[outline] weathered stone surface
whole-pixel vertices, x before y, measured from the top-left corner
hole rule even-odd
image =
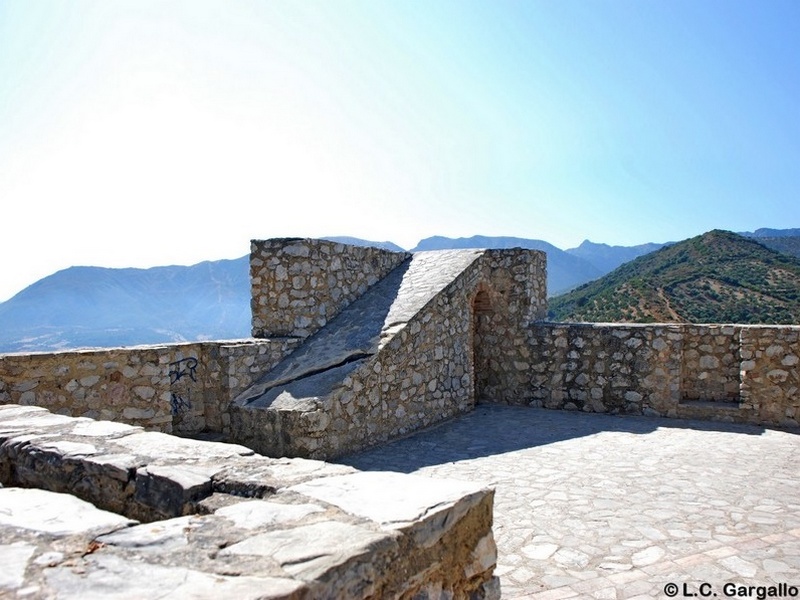
[[[237,403],[249,403],[273,389],[291,382],[301,383],[310,374],[317,374],[352,360],[375,354],[381,345],[386,343],[436,295],[479,256],[479,251],[419,252],[401,266],[386,275],[380,282],[354,302],[323,330],[279,364],[253,388],[237,399]],[[331,386],[342,380],[345,373],[331,381],[321,380],[321,384],[310,389],[301,389],[298,397],[329,395]],[[275,397],[274,393],[260,403],[268,405]]]
[[[219,552],[223,555],[250,555],[272,557],[289,573],[305,581],[312,581],[324,576],[335,567],[341,573],[348,572],[354,581],[343,585],[343,589],[333,590],[337,595],[359,597],[373,595],[377,590],[369,585],[381,578],[380,573],[374,571],[375,553],[395,555],[399,550],[396,536],[385,532],[377,532],[355,525],[333,521],[276,530],[250,537],[240,543],[229,546]],[[351,587],[361,588],[356,590]]]
[[[201,468],[183,465],[177,466],[160,466],[156,465],[137,469],[135,484],[135,500],[147,507],[146,516],[151,510],[155,511],[163,518],[169,518],[194,512],[196,503],[210,495],[212,491],[212,474],[221,467]]]
[[[0,571],[0,590],[6,589],[13,590],[22,587],[28,562],[36,549],[35,545],[19,541],[8,544],[0,544],[0,563],[3,567]],[[0,505],[5,510],[6,501],[0,496]]]
[[[215,514],[229,519],[238,527],[247,529],[260,528],[266,525],[284,524],[302,520],[306,516],[325,511],[321,506],[314,504],[281,504],[274,502],[266,502],[258,500],[241,502],[218,509]]]
[[[315,332],[411,255],[404,252],[393,252],[378,248],[360,247],[319,240],[285,238],[268,240],[253,240],[251,244],[251,279],[253,302],[253,337],[282,337],[283,336],[306,337]]]
[[[472,483],[434,480],[426,478],[387,472],[359,472],[351,474],[311,481],[287,488],[286,492],[294,492],[332,504],[351,514],[365,518],[380,524],[387,530],[401,530],[413,535],[417,544],[427,547],[435,543],[447,532],[449,523],[455,523],[469,510],[482,500],[487,491]]]
[[[0,415],[0,439],[4,441],[0,484],[29,483],[90,496],[103,506],[113,505],[128,517],[102,510],[73,496],[39,489],[0,488],[0,596],[9,591],[30,598],[134,598],[158,596],[311,599],[322,598],[412,597],[463,598],[491,593],[496,552],[491,529],[492,492],[470,484],[441,482],[425,488],[397,473],[383,479],[370,472],[358,482],[355,468],[312,460],[265,458],[239,446],[172,438],[163,433],[142,433],[136,428],[117,429],[69,418],[49,421],[44,411],[4,407]],[[354,507],[360,502],[379,500],[378,485],[394,485],[402,498],[380,516]],[[150,522],[138,524],[129,517],[140,515]],[[19,426],[27,418],[34,435]],[[265,496],[264,500],[245,497],[258,494]]]
[[[31,355],[0,355],[0,402],[38,405],[67,415],[121,421],[162,432],[193,433],[208,429],[225,433],[229,425],[226,408],[232,397],[251,384],[261,371],[274,365],[297,345],[300,340],[283,338],[275,340],[247,340],[239,342],[214,342],[102,350],[88,350]]]
[[[129,526],[136,522],[116,514],[100,510],[88,503],[67,494],[57,494],[37,489],[9,488],[0,488],[0,525],[7,527],[17,527],[43,533],[58,535],[69,535],[79,533],[103,533]]]
[[[192,529],[199,526],[200,520],[193,516],[184,516],[155,522],[138,525],[119,530],[109,534],[99,536],[96,541],[102,544],[141,551],[160,552],[169,552],[178,551],[185,548],[189,545],[188,534]]]
[[[188,567],[164,566],[145,562],[131,561],[112,555],[96,555],[86,560],[81,573],[67,566],[61,566],[48,570],[45,576],[47,584],[55,593],[56,599],[108,599],[121,600],[162,597],[216,600],[220,598],[293,600],[306,597],[303,583],[287,578],[240,576],[233,577],[199,571]]]

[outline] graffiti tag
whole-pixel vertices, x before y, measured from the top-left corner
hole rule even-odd
[[[195,357],[188,357],[168,364],[171,368],[169,372],[170,382],[172,385],[186,376],[187,376],[193,381],[197,382],[196,371],[198,364],[198,359]]]
[[[192,405],[190,400],[184,398],[178,394],[172,392],[170,401],[171,407],[171,413],[173,416],[177,415],[181,412],[192,409]]]

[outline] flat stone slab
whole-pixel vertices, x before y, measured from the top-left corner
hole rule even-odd
[[[91,504],[68,494],[59,494],[37,489],[9,488],[0,488],[0,526],[21,528],[35,532],[55,535],[100,534],[109,532],[132,525],[137,522],[114,513],[98,509]]]
[[[184,439],[85,419],[55,418],[43,409],[0,406],[0,485],[0,536],[0,597],[62,599],[95,598],[132,599],[156,597],[300,599],[410,597],[431,598],[496,597],[495,548],[491,529],[493,490],[465,482],[440,482],[392,473],[359,473],[351,467],[304,459],[274,459],[260,456],[241,446]]]
[[[440,480],[389,472],[360,472],[318,480],[314,480],[287,488],[286,492],[294,492],[335,505],[348,513],[374,521],[388,530],[403,530],[411,533],[419,544],[426,546],[431,545],[447,532],[448,524],[444,517],[460,516],[481,501],[489,490],[477,491],[474,483]]]
[[[247,600],[291,600],[303,598],[306,592],[302,583],[288,578],[241,576],[228,576],[203,572],[188,567],[166,566],[144,562],[126,560],[122,557],[104,554],[90,557],[79,571],[65,566],[59,566],[48,570],[43,578],[48,589],[53,591],[58,600],[79,600],[92,599],[135,600],[145,598],[189,598],[201,600],[218,600],[222,598],[233,598]]]

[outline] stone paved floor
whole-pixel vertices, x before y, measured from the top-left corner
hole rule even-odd
[[[742,590],[741,586],[793,585],[800,589],[800,437],[797,433],[704,422],[638,417],[619,417],[507,406],[479,406],[473,413],[386,446],[347,457],[342,461],[362,469],[381,469],[481,482],[496,488],[494,530],[499,551],[498,568],[504,599],[627,598],[667,598],[674,589],[677,597],[758,597],[759,589]],[[776,590],[792,598],[792,589]]]

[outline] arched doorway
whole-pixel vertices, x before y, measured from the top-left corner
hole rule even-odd
[[[472,320],[472,352],[474,375],[474,396],[475,404],[483,403],[491,400],[490,393],[491,383],[491,362],[492,358],[488,349],[492,346],[490,340],[492,331],[491,324],[493,313],[491,297],[487,289],[480,287],[474,297],[471,304]]]

